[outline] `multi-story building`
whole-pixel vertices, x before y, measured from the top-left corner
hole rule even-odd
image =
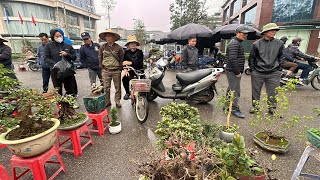
[[[29,40],[35,48],[39,41],[38,34],[42,32],[49,34],[51,29],[55,27],[59,27],[63,29],[67,37],[73,41],[73,44],[81,44],[80,32],[86,31],[90,33],[94,40],[97,40],[96,25],[96,21],[100,19],[100,15],[96,14],[93,2],[93,0],[0,0],[0,34],[4,37],[8,39],[11,46],[16,53],[21,52],[22,44],[23,39]],[[19,12],[23,21],[23,24],[21,24],[18,12]],[[36,22],[36,27],[32,21],[32,15]],[[5,15],[7,13],[9,20],[9,24]]]
[[[290,39],[287,43],[290,43],[292,38],[298,36],[303,38],[303,40],[300,49],[304,52],[313,53],[320,52],[320,36],[319,32],[320,28],[320,0],[225,0],[222,6],[223,18],[222,25],[231,24],[238,24],[238,23],[251,25],[256,28],[261,29],[262,26],[271,22],[275,22],[283,29],[276,34],[278,38],[285,35]]]

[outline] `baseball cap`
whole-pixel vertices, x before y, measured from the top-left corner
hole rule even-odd
[[[90,34],[88,32],[84,32],[80,34],[82,35],[81,36],[82,40],[90,38]]]
[[[241,25],[236,28],[236,32],[247,33],[251,32],[248,26],[246,25]]]

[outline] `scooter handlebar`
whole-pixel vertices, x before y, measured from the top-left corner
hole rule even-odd
[[[141,70],[137,70],[130,66],[126,66],[122,68],[126,69],[133,70],[134,73],[139,76],[143,76],[146,75],[147,71],[146,71],[142,73],[143,69]]]

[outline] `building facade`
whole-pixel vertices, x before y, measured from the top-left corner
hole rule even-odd
[[[303,39],[300,49],[304,52],[313,53],[320,52],[320,45],[319,40],[320,36],[319,32],[320,28],[320,0],[225,0],[222,6],[223,17],[222,23],[223,25],[230,24],[247,24],[259,29],[264,25],[271,22],[275,22],[283,29],[277,33],[277,37],[279,38],[284,35],[288,37],[288,43],[290,43],[292,38],[299,36]]]
[[[0,5],[0,34],[8,40],[14,52],[19,53],[21,52],[23,39],[30,41],[32,46],[36,47],[39,41],[38,34],[45,31],[49,36],[51,28],[59,27],[63,29],[65,33],[65,36],[72,40],[74,44],[81,44],[80,32],[86,31],[90,33],[95,41],[98,37],[96,31],[96,21],[100,19],[100,15],[96,14],[94,7],[93,0],[1,0]],[[21,24],[18,12],[19,12],[23,21],[23,24]],[[36,22],[36,26],[32,21],[32,15]],[[5,15],[8,14],[9,22]]]

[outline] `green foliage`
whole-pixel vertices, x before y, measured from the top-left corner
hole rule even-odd
[[[8,74],[14,74],[14,72],[13,71],[6,68],[5,69],[3,64],[0,64],[0,91],[9,91],[13,89],[19,85],[19,81],[15,79],[13,79],[9,77],[8,78]]]
[[[215,153],[217,157],[221,160],[223,165],[221,168],[223,173],[222,174],[222,179],[226,179],[228,177],[237,177],[240,175],[252,176],[253,175],[260,175],[264,173],[263,169],[257,165],[256,161],[251,157],[247,155],[246,150],[245,144],[244,137],[239,135],[240,134],[236,134],[235,138],[233,139],[232,143],[228,144],[226,148],[220,149],[215,149]]]
[[[135,19],[134,26],[134,33],[137,39],[137,40],[140,44],[140,46],[144,46],[144,45],[146,41],[146,28],[143,21],[140,19]]]
[[[231,126],[230,125],[228,129],[225,125],[222,130],[225,132],[232,133],[236,133],[238,131],[239,127],[238,125],[234,124]]]
[[[199,112],[196,108],[192,107],[185,103],[179,104],[175,102],[172,102],[161,108],[160,113],[162,120],[157,124],[157,128],[155,132],[158,136],[158,140],[157,144],[163,149],[166,147],[166,143],[172,135],[174,135],[182,139],[182,144],[186,144],[190,143],[190,141],[198,139],[201,132],[201,128]]]
[[[317,116],[320,116],[320,108],[315,108],[314,107],[313,112],[317,114]]]
[[[218,107],[222,107],[224,111],[225,114],[227,114],[226,125],[224,129],[222,129],[226,132],[228,132],[232,133],[236,132],[239,127],[235,124],[232,126],[230,126],[230,118],[232,109],[232,105],[235,98],[235,92],[233,91],[228,91],[226,95],[227,96],[222,96],[218,98],[216,106]]]
[[[312,128],[308,129],[315,134],[320,137],[320,129]]]
[[[217,149],[226,147],[227,143],[224,141],[218,138],[215,138],[217,135],[223,128],[222,126],[215,124],[202,124],[202,133],[200,137],[201,138],[198,138],[200,142],[197,144],[203,144],[208,147],[213,148],[211,149],[215,148]]]
[[[14,127],[19,124],[19,120],[13,117],[12,114],[15,109],[16,103],[14,102],[7,102],[4,100],[0,100],[0,133],[6,131],[6,129],[8,129]]]
[[[171,18],[170,16],[171,23],[172,25],[171,30],[173,30],[189,23],[196,23],[207,22],[208,20],[207,9],[206,4],[206,0],[176,0],[174,1],[176,2],[171,4],[169,9],[171,13]]]
[[[117,126],[121,123],[118,122],[118,117],[117,113],[118,113],[116,108],[114,106],[111,110],[111,121],[110,126]]]

